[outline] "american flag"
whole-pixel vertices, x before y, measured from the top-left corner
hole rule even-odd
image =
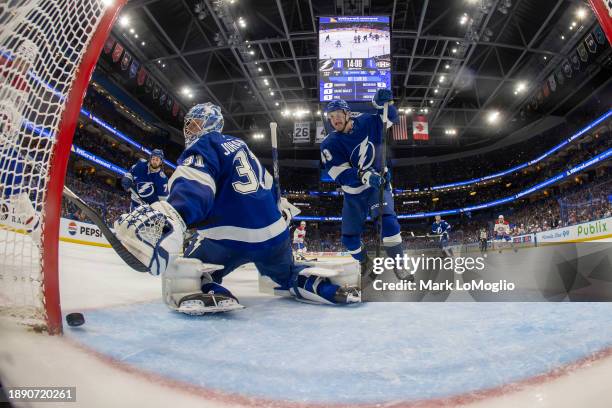
[[[393,139],[397,141],[400,140],[408,140],[408,133],[407,120],[405,115],[401,115],[399,118],[399,122],[392,127],[393,135]]]

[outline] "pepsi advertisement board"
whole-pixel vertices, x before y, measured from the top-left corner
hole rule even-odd
[[[353,102],[359,102],[370,101],[378,88],[391,88],[390,20],[388,16],[342,16],[338,17],[319,17],[319,57],[318,61],[319,77],[319,94],[320,102],[328,102],[334,99],[342,99]]]

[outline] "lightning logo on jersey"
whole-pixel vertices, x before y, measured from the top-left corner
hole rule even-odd
[[[375,156],[375,149],[373,143],[366,137],[360,144],[353,149],[350,160],[354,167],[361,169],[368,169],[372,164],[374,160]]]

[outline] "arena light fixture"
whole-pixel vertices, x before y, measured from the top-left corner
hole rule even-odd
[[[182,94],[187,95],[191,92],[189,87],[186,86],[182,88],[181,91]]]
[[[258,72],[262,72],[264,70],[260,67],[258,67]]]
[[[450,65],[448,64],[446,64],[445,67],[445,69],[450,69]]]
[[[128,16],[122,16],[119,20],[119,25],[122,27],[127,27],[129,24],[130,20]]]
[[[451,52],[454,54],[457,53],[457,48],[452,48]]]
[[[522,93],[527,89],[527,85],[525,81],[521,81],[517,83],[515,90],[515,94]]]
[[[487,114],[487,121],[489,124],[493,124],[497,123],[500,117],[500,112],[496,110],[493,110]]]
[[[446,79],[444,75],[441,75],[439,78],[439,83],[444,83],[445,79]]]
[[[129,31],[131,34],[134,34],[135,32],[134,28],[130,28]]]
[[[279,106],[280,105],[279,102],[275,102],[275,106]]]
[[[249,54],[253,56],[255,54],[254,50],[250,50],[249,53]]]
[[[467,13],[464,13],[460,18],[459,22],[461,26],[462,25],[465,25],[468,21],[468,17]]]
[[[580,19],[584,19],[586,17],[587,13],[586,9],[582,8],[579,8],[576,12],[576,16]]]
[[[143,40],[141,43],[142,46],[145,46],[146,44],[145,40],[144,42]]]

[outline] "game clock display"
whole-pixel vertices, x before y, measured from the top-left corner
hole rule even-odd
[[[319,24],[319,102],[327,102],[333,99],[342,99],[355,102],[371,100],[378,88],[391,88],[390,24],[388,16],[357,16],[345,17],[320,17]]]

